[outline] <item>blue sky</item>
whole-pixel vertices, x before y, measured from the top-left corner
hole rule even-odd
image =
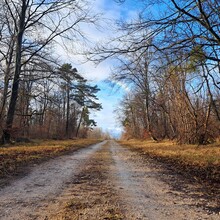
[[[117,136],[122,133],[122,128],[120,124],[117,120],[116,114],[114,112],[123,96],[127,91],[122,87],[117,89],[113,89],[110,85],[102,81],[111,75],[111,68],[113,68],[113,64],[115,65],[114,61],[108,60],[94,68],[97,72],[92,76],[97,79],[93,79],[98,85],[101,90],[98,94],[98,98],[102,104],[103,108],[100,112],[97,112],[93,115],[95,120],[97,121],[98,126],[102,128],[104,131],[108,131],[111,135]],[[124,20],[128,20],[136,17],[138,9],[138,5],[136,1],[129,0],[122,4],[119,4],[112,0],[111,1],[107,0],[98,0],[100,9],[103,14],[108,16],[109,19]],[[106,38],[111,37],[111,31],[106,29]],[[88,76],[89,79],[92,75]],[[105,32],[104,35],[105,37]]]
[[[90,81],[93,85],[97,84],[101,90],[98,94],[99,101],[102,103],[103,108],[101,111],[92,113],[92,118],[97,122],[97,126],[110,133],[114,135],[118,135],[122,132],[122,128],[116,119],[114,112],[126,91],[123,87],[117,90],[112,90],[111,86],[104,82],[111,74],[111,70],[115,64],[116,64],[114,60],[107,60],[97,65],[91,62],[85,62],[85,58],[70,51],[66,52],[61,47],[57,50],[62,51],[62,55],[64,62],[68,63],[72,63],[72,66],[76,67],[81,74]],[[113,0],[91,0],[91,6],[95,13],[101,13],[104,18],[99,21],[102,27],[98,29],[90,25],[83,25],[83,31],[91,43],[93,45],[97,43],[102,43],[119,33],[117,33],[114,28],[115,20],[129,20],[136,17],[138,10],[140,1],[136,1],[128,0],[123,4],[117,3]],[[79,45],[76,45],[75,48],[80,47]]]
[[[114,111],[116,109],[119,104],[119,102],[123,95],[125,90],[121,89],[115,90],[108,84],[104,82],[99,82],[101,83],[98,83],[99,88],[101,89],[98,95],[99,100],[102,104],[103,109],[99,112],[95,112],[92,116],[98,124],[98,127],[102,127],[103,131],[107,131],[113,135],[113,136],[117,136],[122,132],[122,128],[116,118],[116,114],[115,116]]]

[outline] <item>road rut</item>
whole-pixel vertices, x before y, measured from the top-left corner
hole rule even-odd
[[[220,219],[220,216],[216,214],[210,214],[197,205],[197,201],[189,196],[182,197],[180,192],[173,190],[170,185],[162,181],[161,172],[139,154],[121,146],[113,141],[106,141],[72,153],[71,155],[62,156],[37,166],[25,177],[15,181],[10,185],[0,190],[0,219],[8,220],[21,219],[29,220],[33,219],[42,220],[50,219],[52,220],[67,219],[84,220],[113,219],[118,220],[122,219],[135,220],[141,219],[152,220],[175,220],[173,219],[188,220],[211,219],[215,220]]]

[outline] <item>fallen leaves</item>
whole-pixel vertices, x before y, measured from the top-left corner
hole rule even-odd
[[[157,160],[167,163],[172,164],[173,167],[177,167],[181,171],[190,173],[197,178],[211,182],[220,183],[220,144],[218,143],[203,146],[189,145],[178,145],[170,141],[158,142],[149,141],[133,140],[128,141],[121,141],[120,144],[125,145],[131,148],[139,150],[148,156]]]
[[[30,143],[21,145],[23,144],[1,147],[0,150],[0,178],[7,176],[16,174],[18,167],[24,166],[28,166],[29,164],[38,162],[61,155],[65,153],[71,152],[95,143],[100,142],[100,140],[90,139],[79,139],[75,140],[66,140],[58,141],[50,140]]]

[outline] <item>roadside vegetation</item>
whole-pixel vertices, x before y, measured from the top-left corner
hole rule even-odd
[[[198,0],[167,0],[163,1],[143,1],[142,9],[136,19],[132,19],[127,21],[118,22],[118,31],[123,32],[120,37],[117,36],[110,41],[102,45],[97,45],[97,54],[96,59],[106,59],[114,57],[118,62],[113,71],[110,80],[126,88],[127,92],[122,99],[116,110],[120,122],[124,129],[124,138],[146,139],[150,137],[156,140],[175,140],[180,144],[195,144],[204,145],[212,143],[220,136],[220,77],[219,73],[220,65],[220,38],[219,31],[220,23],[219,14],[220,2],[208,0],[204,1]]]
[[[86,37],[82,32],[81,27],[82,24],[95,25],[97,18],[88,5],[86,1],[63,0],[61,1],[19,1],[7,0],[0,2],[0,77],[0,134],[1,138],[0,143],[4,144],[9,143],[15,139],[20,137],[36,139],[65,139],[76,137],[85,138],[90,128],[96,126],[96,122],[91,117],[90,113],[95,110],[101,110],[102,107],[98,100],[97,95],[99,89],[96,84],[91,85],[81,72],[79,71],[55,49],[58,41],[63,42],[59,45],[64,48],[76,47],[75,42],[83,42]]]
[[[96,139],[77,139],[75,140],[53,140],[37,141],[30,143],[22,143],[14,145],[8,145],[0,148],[0,178],[17,174],[19,168],[26,166],[27,168],[31,164],[40,162],[46,159],[53,158],[57,156],[83,148],[101,141]]]
[[[193,175],[195,180],[204,181],[204,180],[213,183],[220,183],[220,143],[218,142],[208,145],[201,145],[203,146],[185,144],[183,145],[179,145],[173,142],[169,141],[154,142],[152,141],[130,140],[128,141],[120,141],[120,144],[136,150],[140,151],[147,156],[148,156],[161,162],[164,162],[169,165],[170,164],[175,169],[179,171],[180,173]]]

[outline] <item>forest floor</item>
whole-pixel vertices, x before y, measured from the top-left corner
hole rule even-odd
[[[208,196],[207,192],[201,184],[194,180],[190,180],[192,176],[184,176],[167,166],[139,150],[123,146],[113,141],[106,141],[81,149],[68,154],[57,157],[36,165],[32,164],[27,174],[20,178],[12,179],[8,185],[1,188],[0,193],[0,219],[9,220],[13,219],[38,220],[60,220],[64,219],[83,220],[121,220],[125,219],[132,220],[144,219],[148,220],[174,220],[178,219],[183,220],[197,220],[201,219],[214,220],[220,219],[219,200],[219,194],[213,195],[213,198]]]

